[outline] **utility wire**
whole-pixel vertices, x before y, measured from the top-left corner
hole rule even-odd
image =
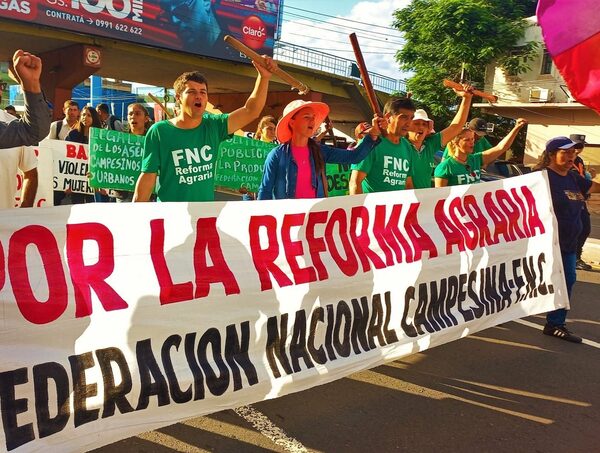
[[[353,52],[353,50],[334,49],[330,48],[325,48],[311,47],[312,50],[317,50],[333,52]],[[386,55],[394,55],[397,53],[395,52],[379,52],[363,51],[360,53],[365,54]]]
[[[361,43],[361,48],[369,48],[374,49],[385,50],[389,51],[391,47],[380,47],[372,45],[365,43],[363,46]],[[290,35],[299,36],[306,38],[321,39],[318,37],[314,37],[292,32],[286,32],[286,35]],[[348,41],[327,40],[327,42],[344,44],[348,44]],[[337,49],[325,48],[325,50],[339,50]],[[342,50],[348,52],[352,52],[352,49],[348,49],[346,50]],[[313,46],[311,49],[315,49]],[[373,53],[378,53],[376,52],[370,52]]]
[[[363,38],[385,43],[390,44],[403,45],[403,43],[395,41],[401,39],[399,36],[385,35],[379,33],[362,29],[357,29],[350,27],[345,27],[339,24],[333,24],[330,22],[320,21],[310,18],[302,16],[294,16],[300,19],[306,20],[312,23],[311,27],[318,29],[340,34],[347,35],[351,32],[356,32],[358,36],[362,36]],[[330,25],[337,28],[328,28],[320,25]],[[385,36],[389,36],[388,40]],[[343,28],[341,31],[339,27]],[[374,37],[369,35],[376,35]]]
[[[404,43],[394,41],[378,39],[367,35],[357,34],[359,38],[372,41],[379,42],[390,45],[400,46],[400,47],[404,45]],[[342,31],[334,30],[321,27],[311,24],[311,28],[322,30],[343,35],[343,36],[348,37],[349,33]],[[324,39],[321,37],[313,37],[316,39]],[[282,36],[287,32],[282,31]],[[306,34],[301,36],[307,36]]]
[[[284,15],[286,9],[291,9],[321,16],[328,17],[349,22],[357,23],[362,25],[366,25],[370,27],[375,27],[394,31],[398,31],[396,28],[378,25],[344,18],[314,11],[312,11],[300,8],[284,5]]]

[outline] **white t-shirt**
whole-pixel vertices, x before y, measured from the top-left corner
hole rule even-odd
[[[15,195],[18,189],[19,182],[18,175],[18,170],[24,173],[38,167],[38,160],[33,147],[17,147],[15,148],[4,149],[1,151],[0,166],[0,209],[9,208],[13,208],[16,204]],[[0,120],[6,122],[12,121],[18,118],[0,110]]]
[[[56,129],[57,131],[57,124],[54,120],[51,124],[49,133],[47,137],[45,138],[54,139],[65,140],[66,136],[67,136],[71,129],[66,120],[67,119],[63,119],[62,122],[62,126],[57,138]]]

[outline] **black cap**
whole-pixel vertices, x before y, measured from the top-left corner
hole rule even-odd
[[[487,123],[484,119],[480,118],[473,118],[468,124],[468,129],[474,131],[477,135],[481,136],[485,136],[487,133]]]
[[[586,140],[585,142],[586,136],[587,135],[581,134],[571,134],[569,137],[572,142],[583,144],[587,144]]]

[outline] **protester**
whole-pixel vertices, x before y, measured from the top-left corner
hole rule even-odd
[[[349,194],[355,194],[399,190],[413,188],[411,173],[412,169],[412,146],[405,138],[409,130],[416,109],[412,101],[408,98],[396,98],[388,101],[384,107],[384,117],[387,121],[386,134],[378,143],[373,152],[368,155],[361,163],[353,165],[349,185]]]
[[[117,117],[110,113],[109,106],[105,103],[101,103],[96,106],[96,110],[100,118],[103,128],[111,130],[124,131],[123,126],[121,121],[117,119]]]
[[[91,127],[101,128],[102,124],[97,112],[92,106],[87,106],[82,109],[80,120],[75,126],[67,135],[65,139],[67,141],[75,142],[85,144],[89,144],[89,133]]]
[[[148,201],[159,178],[158,201],[214,201],[214,171],[220,143],[235,131],[244,127],[258,116],[264,107],[271,73],[278,67],[271,57],[265,56],[265,66],[255,65],[258,74],[254,88],[244,106],[229,114],[210,114],[205,112],[208,99],[208,84],[206,78],[199,72],[187,72],[178,77],[174,84],[176,99],[182,109],[177,117],[156,123],[148,130],[145,140],[142,170],[135,189],[134,201]]]
[[[258,124],[257,129],[252,138],[265,142],[272,143],[277,143],[276,133],[276,120],[272,115],[268,115],[262,117]]]
[[[593,267],[582,259],[583,248],[585,243],[591,232],[591,219],[587,204],[587,200],[589,199],[589,193],[586,197],[581,214],[582,226],[581,232],[578,238],[576,268],[580,270],[591,270]],[[572,170],[577,172],[581,176],[591,180],[597,175],[594,169],[587,170],[584,162],[580,155],[587,143],[585,141],[585,135],[577,134],[571,134],[569,138],[574,142],[582,145],[582,149],[577,149],[577,153]]]
[[[583,144],[575,142],[564,136],[558,136],[546,142],[545,150],[536,169],[541,170],[546,169],[550,187],[554,212],[558,225],[559,244],[569,300],[571,299],[572,289],[576,280],[577,241],[582,229],[581,213],[587,195],[594,192],[600,192],[600,183],[586,179],[571,170],[574,164],[578,149],[582,148]],[[542,333],[575,343],[581,343],[582,339],[569,331],[566,327],[567,309],[563,308],[548,312],[546,318],[547,322]]]
[[[17,191],[18,183],[17,175],[20,170],[23,174],[21,188],[20,203],[20,207],[32,207],[34,203],[38,185],[38,174],[37,170],[38,160],[34,149],[31,147],[20,146],[2,150],[0,161],[0,209],[11,208],[15,207],[15,196]],[[0,111],[0,119],[6,123],[9,123],[18,119],[12,115]]]
[[[489,164],[509,149],[521,128],[527,124],[525,119],[519,118],[511,131],[495,146],[481,153],[473,154],[475,133],[469,128],[464,129],[461,133],[448,143],[449,151],[449,157],[445,159],[436,167],[434,172],[435,180],[435,187],[441,187],[476,183],[480,182],[481,169]]]
[[[89,143],[89,132],[91,127],[101,128],[101,121],[95,109],[90,106],[86,106],[81,111],[81,115],[80,119],[76,125],[68,134],[65,139],[67,141],[85,144]],[[87,203],[95,201],[98,202],[105,202],[109,201],[106,191],[103,189],[95,189],[93,197],[89,195],[78,193],[69,193],[69,190],[65,191],[65,196],[68,195],[67,200],[70,198],[72,204]],[[68,204],[64,200],[60,200],[59,204]]]
[[[9,149],[3,151],[0,161],[0,172],[1,176],[0,180],[2,196],[0,198],[0,208],[12,208],[15,204],[15,195],[17,187],[17,174],[19,169],[23,173],[21,185],[20,206],[22,208],[34,206],[35,199],[38,187],[38,169],[37,171],[38,160],[33,148],[23,146]]]
[[[369,129],[371,128],[371,124],[367,122],[361,122],[356,126],[354,130],[354,134],[355,140],[348,144],[347,149],[355,149],[358,144],[363,137],[368,134]]]
[[[450,125],[441,131],[437,133],[433,130],[433,121],[430,120],[425,110],[421,109],[416,110],[413,119],[411,127],[407,135],[408,139],[412,145],[412,177],[414,189],[428,188],[432,187],[432,177],[435,166],[435,155],[442,148],[461,131],[467,119],[472,98],[472,87],[469,85],[464,85],[463,90],[454,90],[462,99],[461,103]]]
[[[76,128],[79,124],[80,109],[78,103],[72,99],[68,99],[63,104],[63,112],[65,116],[62,120],[58,120],[51,123],[50,130],[47,139],[65,140],[73,128]],[[65,191],[59,190],[53,190],[54,206],[69,204],[73,204],[73,200],[78,203],[82,203],[84,199],[82,194],[73,194],[69,187]]]
[[[150,119],[149,112],[143,104],[139,103],[133,103],[128,106],[128,115],[127,113],[129,133],[142,136],[145,135],[150,125]],[[133,201],[134,192],[130,191],[113,189],[109,191],[109,196],[115,199],[116,202],[120,203]]]
[[[355,127],[354,134],[356,142],[356,145],[363,138],[368,134],[368,130],[372,127],[370,123],[365,121],[360,123]]]
[[[22,118],[9,122],[0,121],[0,149],[24,146],[37,145],[48,133],[50,125],[50,116],[48,106],[41,89],[40,78],[42,67],[42,62],[40,58],[28,52],[19,49],[13,55],[11,68],[9,74],[21,87],[24,94],[25,110]]]
[[[276,132],[277,138],[281,144],[270,152],[265,161],[263,176],[258,194],[258,200],[275,199],[323,198],[327,196],[327,184],[325,163],[335,163],[346,164],[360,162],[375,147],[379,131],[378,127],[372,127],[371,136],[365,137],[357,148],[351,151],[322,144],[312,138],[315,131],[329,113],[329,108],[325,103],[299,100],[291,101],[285,108],[282,117],[277,125]]]
[[[273,143],[273,145],[277,145],[279,143],[276,137],[276,118],[270,115],[267,115],[262,117],[258,123],[256,131],[247,134],[247,137],[267,143]],[[248,190],[247,188],[242,187],[238,190],[242,195],[242,201],[251,201],[257,199],[257,194]]]
[[[151,121],[149,113],[147,109],[143,104],[139,103],[133,103],[128,106],[127,114],[128,124],[129,133],[136,135],[145,135],[151,125]]]
[[[468,123],[467,128],[475,133],[474,140],[475,142],[474,147],[473,154],[478,154],[483,152],[489,149],[493,146],[486,138],[488,131],[488,123],[482,118],[474,118]],[[446,144],[442,158],[442,159],[446,159],[448,157],[449,149]]]
[[[7,105],[4,110],[5,110],[5,112],[13,116],[18,119],[20,116],[13,105]]]
[[[69,99],[64,102],[63,107],[63,112],[65,116],[63,119],[52,122],[48,136],[49,139],[65,140],[70,131],[78,125],[80,113],[79,105],[76,101]]]

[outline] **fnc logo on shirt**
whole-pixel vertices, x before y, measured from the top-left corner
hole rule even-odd
[[[122,0],[118,1],[112,0],[92,0],[90,4],[90,0],[72,0],[71,7],[78,11],[80,7],[90,13],[95,14],[107,13],[117,19],[123,19],[128,18],[131,14],[131,20],[138,22],[143,22],[143,0]]]
[[[179,184],[185,184],[190,185],[196,182],[207,180],[213,177],[213,173],[214,161],[213,163],[214,154],[210,145],[205,145],[201,148],[191,148],[179,149],[171,151],[173,162],[175,169],[175,175],[179,177]]]

